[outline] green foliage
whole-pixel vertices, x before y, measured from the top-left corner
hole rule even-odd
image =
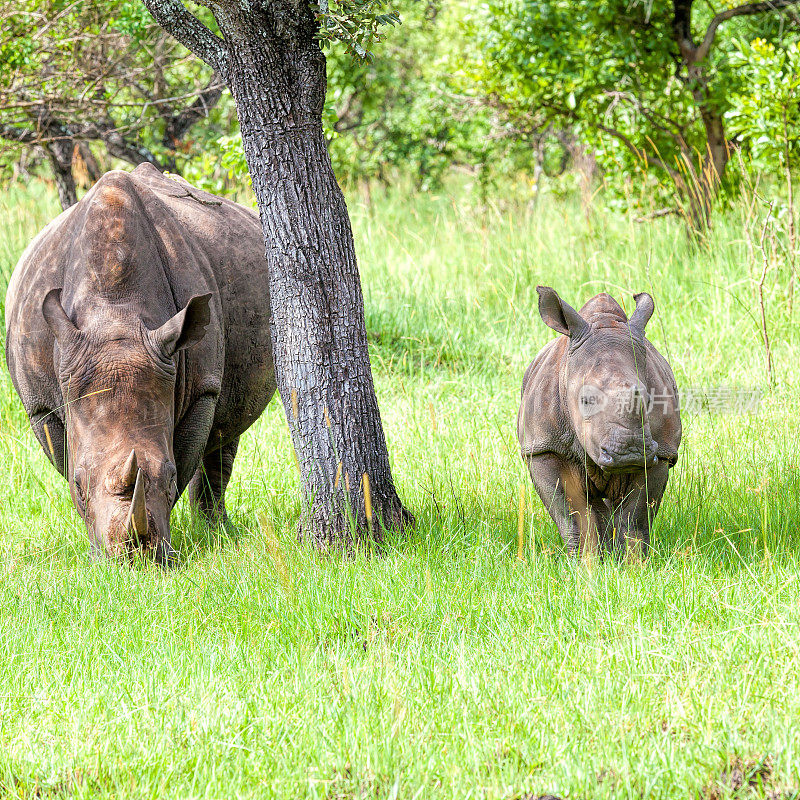
[[[318,0],[319,10],[320,38],[324,44],[334,41],[343,42],[348,51],[361,58],[371,60],[371,48],[381,40],[382,28],[399,24],[400,18],[396,11],[389,8],[395,4],[384,0]]]
[[[176,152],[164,140],[164,132],[170,118],[189,104],[210,79],[212,70],[190,54],[156,25],[140,0],[116,0],[76,3],[63,0],[0,0],[0,14],[5,32],[0,41],[0,122],[18,131],[43,129],[39,116],[43,114],[72,130],[99,124],[115,129],[133,147],[145,147],[168,164],[173,158],[179,168],[202,144],[203,134],[200,129],[192,132],[193,140],[180,142]],[[211,140],[219,137],[234,114],[230,103],[223,103],[211,111],[211,122],[204,127]],[[4,147],[5,162],[18,155],[13,146]]]
[[[463,19],[471,4],[460,0],[397,0],[394,5],[403,23],[374,48],[371,61],[355,61],[341,47],[328,50],[329,108],[332,112],[330,149],[337,175],[346,181],[376,176],[388,183],[398,174],[413,176],[418,186],[435,188],[456,164],[476,171],[482,183],[493,178],[516,158],[529,169],[531,160],[530,146],[498,127],[494,112],[477,98],[464,78],[464,69],[473,57],[475,48],[464,34]]]
[[[610,183],[623,192],[635,174],[648,174],[656,179],[648,187],[648,193],[662,189],[665,197],[674,192],[674,181],[693,169],[700,172],[707,152],[707,133],[702,115],[722,116],[733,111],[748,76],[736,54],[741,35],[760,36],[777,50],[783,50],[798,30],[792,19],[769,14],[726,21],[717,31],[716,40],[697,77],[688,74],[675,41],[672,3],[619,0],[580,0],[489,0],[469,15],[466,35],[478,42],[481,55],[468,77],[510,119],[533,128],[550,125],[571,127],[593,147]],[[694,40],[700,42],[713,13],[699,2],[692,18]],[[652,167],[662,161],[675,175]]]
[[[673,3],[638,0],[555,0],[488,0],[480,4],[460,0],[313,0],[328,63],[328,94],[323,118],[335,171],[345,183],[378,177],[384,184],[410,174],[418,187],[438,188],[455,166],[471,172],[484,197],[510,175],[559,172],[568,140],[590,149],[614,192],[607,201],[627,204],[632,196],[656,207],[674,203],[677,183],[702,169],[706,146],[706,130],[697,98],[698,82],[687,79],[673,34]],[[41,101],[70,121],[82,122],[108,118],[137,146],[143,146],[196,182],[216,192],[236,191],[248,180],[233,105],[227,94],[175,152],[163,145],[166,118],[191,100],[210,77],[210,70],[156,27],[140,0],[74,3],[63,0],[0,0],[0,16],[8,34],[0,38],[0,107],[4,124],[32,125],[32,109]],[[800,124],[797,98],[799,29],[795,15],[768,14],[725,21],[703,66],[703,108],[724,120],[727,132],[759,170],[769,172],[795,160]],[[699,42],[713,14],[709,6],[696,2],[691,35]],[[19,157],[19,148],[8,144],[0,157],[0,170]],[[208,9],[192,7],[206,25],[215,26]],[[732,183],[738,175],[729,168],[725,179]]]
[[[388,183],[398,175],[413,175],[418,186],[437,187],[456,163],[478,169],[482,180],[495,175],[512,150],[524,166],[530,166],[530,146],[519,147],[516,139],[494,135],[492,114],[468,92],[461,71],[468,49],[460,22],[467,4],[440,0],[397,0],[392,5],[403,23],[392,29],[391,35],[370,40],[370,57],[361,58],[341,36],[327,38],[328,91],[323,120],[336,175],[345,183],[376,177]],[[222,148],[225,178],[212,170],[221,163],[212,156],[202,157],[191,170],[192,178],[219,190],[232,180],[238,183],[248,175],[238,135],[217,140],[212,149]],[[204,167],[213,167],[210,174]]]
[[[449,164],[448,140],[454,125],[438,93],[445,82],[442,65],[445,55],[443,31],[447,24],[436,3],[429,5],[411,0],[402,0],[397,5],[402,11],[403,24],[376,46],[371,60],[355,60],[342,47],[328,51],[329,97],[331,152],[337,174],[345,180],[374,175],[386,177],[394,166],[420,176],[421,181],[429,180]]]
[[[800,147],[800,41],[790,42],[781,47],[759,38],[751,42],[739,41],[731,56],[731,63],[740,69],[742,82],[727,115],[732,133],[745,142],[755,165],[763,171],[774,170],[776,164],[787,166],[796,166]]]
[[[195,185],[216,194],[229,195],[241,200],[251,185],[251,180],[242,146],[241,134],[238,130],[238,121],[233,119],[230,126],[237,130],[233,133],[211,138],[208,131],[204,131],[203,141],[201,149],[182,165],[181,175]],[[246,202],[255,203],[250,196]]]

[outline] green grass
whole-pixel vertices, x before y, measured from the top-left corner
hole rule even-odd
[[[548,792],[567,798],[678,798],[734,796],[725,773],[733,763],[769,764],[761,783],[738,797],[759,797],[800,786],[800,492],[797,406],[800,333],[786,306],[784,273],[768,272],[767,305],[777,381],[769,392],[741,218],[733,213],[717,225],[710,251],[689,252],[681,229],[670,222],[641,226],[596,206],[587,217],[576,202],[545,200],[535,214],[521,205],[480,208],[465,196],[376,194],[369,209],[354,195],[350,203],[362,268],[373,365],[396,481],[420,525],[405,539],[393,539],[383,557],[325,558],[296,543],[297,481],[282,411],[276,402],[242,441],[228,502],[241,534],[235,540],[196,526],[182,501],[172,520],[184,567],[172,572],[89,563],[86,537],[65,487],[36,446],[6,373],[0,377],[0,798],[520,798]],[[654,553],[644,566],[582,566],[564,555],[557,532],[532,492],[516,450],[515,421],[522,370],[552,334],[537,317],[535,284],[551,284],[574,305],[605,289],[632,308],[631,293],[648,289],[658,302],[649,337],[669,356],[680,386],[733,385],[767,392],[758,414],[695,414],[684,418],[684,442],[654,532]],[[52,197],[37,186],[0,195],[0,273],[3,287],[23,246],[56,212]],[[516,560],[519,482],[527,491],[525,561]]]

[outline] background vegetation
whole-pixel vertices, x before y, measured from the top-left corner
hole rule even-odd
[[[800,787],[800,650],[798,646],[800,492],[797,409],[800,338],[794,304],[797,24],[792,12],[727,21],[715,44],[714,67],[728,133],[736,144],[701,237],[687,235],[687,215],[658,214],[683,202],[667,176],[591,123],[610,114],[639,150],[668,148],[631,103],[601,107],[611,69],[617,86],[652,62],[620,53],[606,64],[594,53],[571,103],[566,85],[579,41],[595,41],[593,27],[612,25],[615,3],[573,4],[580,24],[566,25],[561,4],[552,2],[553,29],[534,22],[539,4],[400,3],[402,27],[383,26],[367,64],[332,46],[327,119],[334,162],[347,191],[362,271],[372,362],[398,490],[420,521],[416,530],[373,557],[337,560],[297,546],[298,490],[285,420],[276,402],[243,440],[228,497],[238,533],[222,536],[193,519],[182,500],[172,518],[182,567],[166,574],[145,563],[130,569],[89,561],[85,533],[61,480],[40,452],[5,371],[0,381],[0,798],[194,797],[431,798],[667,798],[792,797]],[[671,362],[680,386],[706,391],[712,407],[684,415],[684,442],[654,531],[654,555],[642,566],[606,563],[590,568],[569,560],[523,469],[514,435],[521,373],[551,333],[537,318],[535,285],[550,284],[575,305],[604,290],[630,307],[634,291],[650,290],[658,308],[647,334]],[[0,297],[23,247],[60,209],[43,143],[3,149],[6,183],[0,194]],[[187,176],[248,201],[228,98],[221,96],[209,122],[197,121],[174,165]],[[557,88],[571,115],[549,116],[524,75],[523,64],[537,65],[541,90]],[[662,41],[654,51],[647,96],[667,102],[655,84],[669,74],[658,59],[676,54]],[[665,4],[633,5],[626,14],[651,13],[652,30],[668,38]],[[132,134],[135,143],[161,153],[163,119]],[[690,96],[676,85],[673,109],[697,136]],[[729,413],[739,391],[761,395],[757,410]],[[514,53],[520,69],[498,84],[500,57]],[[99,139],[89,143],[102,167],[118,164]],[[619,30],[614,47],[642,41]],[[194,87],[201,92],[211,76],[198,73]],[[521,491],[524,502],[521,548],[518,525]],[[550,62],[561,48],[564,73]],[[713,17],[701,8],[698,32]],[[563,38],[536,42],[549,29]]]

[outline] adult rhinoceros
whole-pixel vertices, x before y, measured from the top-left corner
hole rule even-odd
[[[187,484],[192,502],[210,519],[225,519],[224,494],[241,434],[258,418],[276,390],[270,342],[268,281],[261,228],[256,214],[230,201],[199,191],[183,180],[165,176],[147,163],[128,173],[115,170],[104,175],[84,198],[50,223],[25,250],[11,278],[6,298],[7,360],[10,373],[40,443],[58,471],[67,478],[75,506],[87,526],[93,546],[113,557],[126,556],[138,549],[150,550],[162,564],[171,558],[169,514]]]

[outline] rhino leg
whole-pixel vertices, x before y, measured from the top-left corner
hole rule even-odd
[[[195,401],[176,427],[174,435],[174,451],[178,473],[177,481],[179,495],[182,494],[197,470],[203,458],[203,453],[207,451],[216,408],[217,396],[212,394],[205,394]]]
[[[226,524],[227,520],[224,498],[225,491],[230,478],[239,441],[238,437],[231,442],[204,456],[202,464],[197,470],[189,485],[189,499],[192,504],[209,522]]]
[[[650,542],[650,528],[658,510],[667,484],[669,472],[669,463],[660,459],[656,466],[634,473],[627,484],[625,496],[615,502],[612,510],[609,529],[613,536],[613,547],[616,552],[634,558],[640,548],[642,557],[646,556]]]
[[[571,554],[592,558],[599,554],[600,532],[606,529],[605,507],[601,502],[590,498],[587,489],[582,483],[580,471],[576,466],[553,454],[543,454],[526,458],[534,486],[541,499],[557,526],[566,547]]]

